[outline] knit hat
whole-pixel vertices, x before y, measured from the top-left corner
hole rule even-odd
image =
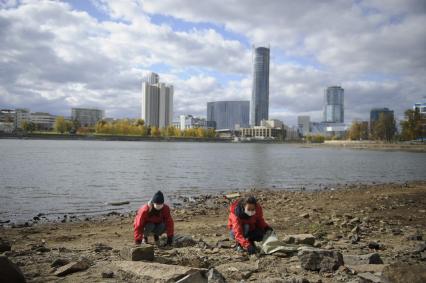
[[[160,191],[159,191],[155,193],[152,199],[152,202],[158,204],[163,204],[164,202],[164,196],[162,192]]]

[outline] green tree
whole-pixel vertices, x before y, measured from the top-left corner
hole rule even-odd
[[[394,139],[396,132],[396,126],[395,121],[393,117],[393,115],[389,115],[384,113],[381,113],[378,120],[373,124],[373,128],[372,133],[374,139],[379,140],[390,142]]]
[[[401,134],[401,138],[404,140],[409,140],[422,139],[426,136],[425,129],[425,121],[424,121],[426,118],[422,116],[418,109],[414,110],[409,109],[405,111],[405,120],[401,122],[402,130]]]

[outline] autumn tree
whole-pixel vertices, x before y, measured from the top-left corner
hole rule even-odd
[[[393,115],[390,115],[385,113],[381,113],[378,120],[372,124],[372,135],[374,139],[379,140],[390,142],[394,139],[396,132],[396,126],[395,121]]]
[[[418,108],[414,110],[409,109],[405,111],[405,120],[401,122],[402,131],[401,134],[401,138],[404,140],[410,140],[421,139],[423,142],[423,139],[426,135],[426,130],[425,123],[426,117],[422,117],[421,113],[420,113]]]

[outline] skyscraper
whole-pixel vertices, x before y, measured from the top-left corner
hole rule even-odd
[[[330,86],[325,90],[324,95],[323,121],[327,123],[344,123],[344,89],[339,86]]]
[[[173,112],[173,86],[164,83],[160,83],[158,74],[154,73],[149,73],[148,75],[142,83],[142,93],[141,114],[141,118],[144,119],[146,125],[149,126],[164,128],[172,124]]]
[[[207,124],[214,122],[217,130],[223,129],[227,129],[234,130],[237,125],[241,127],[248,127],[249,125],[250,101],[219,101],[215,102],[207,102]]]
[[[251,126],[259,126],[261,120],[269,120],[269,71],[270,53],[270,49],[265,47],[258,47],[253,49],[253,76],[252,93],[250,109],[250,122]]]

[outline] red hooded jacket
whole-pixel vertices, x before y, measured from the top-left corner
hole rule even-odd
[[[228,229],[232,230],[234,234],[236,240],[243,248],[247,249],[251,244],[249,240],[244,237],[244,233],[243,228],[244,224],[249,224],[249,231],[253,231],[257,228],[265,229],[270,226],[264,221],[263,215],[263,211],[259,203],[256,204],[256,214],[246,219],[244,218],[240,218],[237,214],[236,216],[235,210],[239,203],[239,200],[235,200],[237,201],[233,202],[230,208],[230,212],[228,220],[228,226],[227,224]]]
[[[140,241],[144,238],[143,232],[144,228],[147,223],[155,223],[153,224],[165,223],[166,227],[167,237],[173,237],[174,233],[174,223],[171,215],[169,206],[165,204],[158,214],[151,214],[150,211],[156,208],[151,207],[147,204],[146,204],[140,208],[137,213],[134,222],[134,237],[135,241]]]

